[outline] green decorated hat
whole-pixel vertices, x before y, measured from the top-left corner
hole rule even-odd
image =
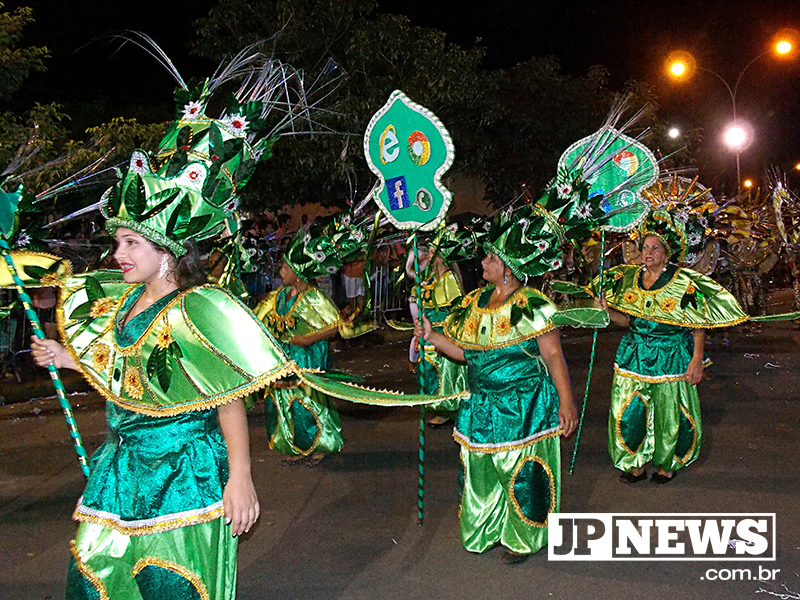
[[[261,115],[264,109],[263,102],[231,103],[222,119],[209,118],[205,113],[208,96],[208,81],[197,92],[197,99],[189,99],[182,108],[181,115],[168,129],[154,157],[142,150],[134,150],[120,181],[105,193],[107,222],[106,229],[111,233],[121,226],[130,229],[180,256],[187,252],[183,244],[188,240],[201,241],[218,235],[229,227],[228,221],[238,205],[239,193],[251,176],[258,161],[267,156],[275,138],[259,138]]]
[[[274,58],[258,53],[252,45],[219,67],[216,75],[190,90],[177,73],[172,71],[180,86],[176,92],[176,119],[168,129],[154,155],[140,149],[133,152],[127,166],[121,170],[118,183],[104,194],[104,212],[108,219],[105,227],[110,233],[121,227],[129,228],[180,256],[186,253],[185,242],[206,240],[224,232],[233,233],[238,227],[238,220],[234,215],[242,188],[247,184],[258,162],[270,157],[272,145],[284,131],[298,131],[298,121],[309,122],[310,104],[304,88],[302,74]],[[209,113],[209,101],[218,89],[229,82],[235,82],[238,88],[230,97],[220,116],[214,119]]]
[[[525,281],[527,277],[536,276],[561,267],[560,246],[566,239],[566,232],[554,215],[536,204],[526,204],[514,210],[506,210],[499,213],[492,219],[487,238],[483,245],[484,249],[497,255],[519,280]]]
[[[301,229],[288,245],[284,254],[283,259],[286,263],[299,278],[307,282],[329,274],[333,274],[339,271],[345,262],[350,262],[364,252],[368,237],[363,224],[353,224],[350,215],[342,215],[327,219],[318,225],[313,225],[307,232]]]
[[[653,236],[660,240],[665,248],[668,261],[683,262],[687,249],[687,243],[684,223],[675,219],[667,210],[654,210],[639,228],[638,235],[642,243],[647,236]]]

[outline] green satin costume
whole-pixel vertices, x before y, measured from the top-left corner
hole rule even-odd
[[[344,443],[339,415],[330,397],[295,380],[289,380],[267,390],[265,394],[265,418],[270,448],[281,453],[298,456],[308,456],[316,452],[335,453],[341,451]],[[294,297],[288,296],[292,286],[284,286],[270,294],[255,308],[255,313],[280,342],[285,353],[302,368],[328,370],[331,365],[328,340],[320,340],[308,346],[296,346],[289,341],[295,336],[307,336],[340,328],[343,323],[337,309],[322,289],[312,286]]]
[[[621,342],[616,357],[608,425],[608,450],[615,467],[626,472],[640,468],[652,461],[654,467],[669,471],[675,471],[689,465],[699,456],[702,440],[702,428],[700,402],[696,386],[685,381],[685,375],[694,350],[692,330],[734,325],[748,319],[731,294],[707,277],[691,270],[669,265],[649,290],[642,286],[643,266],[623,265],[608,271],[606,298],[610,307],[631,317],[629,328]]]
[[[467,361],[470,396],[461,400],[453,438],[461,445],[460,500],[459,516],[462,545],[470,552],[484,552],[498,543],[519,555],[535,553],[547,544],[548,513],[558,511],[560,499],[559,399],[553,382],[540,354],[536,338],[554,328],[551,318],[557,311],[556,307],[538,291],[524,287],[512,294],[500,308],[486,309],[494,287],[489,286],[468,294],[459,309],[454,310],[445,325],[445,335],[463,350]]]
[[[466,365],[453,360],[437,351],[432,345],[426,345],[423,357],[426,365],[417,371],[421,393],[432,395],[446,395],[465,390],[468,386]],[[434,329],[439,333],[443,332],[444,322],[449,314],[453,301],[463,296],[463,291],[457,278],[450,269],[423,285],[423,308]],[[459,397],[430,404],[426,410],[441,413],[453,413],[458,410]]]
[[[66,348],[85,377],[107,400],[108,431],[103,443],[92,456],[90,477],[73,516],[79,523],[67,579],[67,599],[173,600],[189,598],[224,600],[236,597],[236,540],[224,522],[222,495],[228,476],[227,449],[214,407],[240,398],[294,369],[255,316],[227,291],[211,285],[168,294],[123,325],[123,321],[146,287],[124,283],[119,272],[97,272],[68,279],[62,284],[57,318]]]

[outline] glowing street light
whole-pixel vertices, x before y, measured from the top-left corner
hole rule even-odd
[[[679,77],[683,76],[686,72],[687,69],[685,63],[677,61],[670,65],[669,70],[674,76]]]
[[[672,139],[677,139],[680,135],[681,134],[680,130],[676,127],[673,127],[668,130],[668,136]]]
[[[748,179],[747,179],[743,181],[743,186],[748,189],[752,188],[753,184],[752,180]]]
[[[671,78],[678,80],[683,80],[691,78],[695,71],[703,71],[712,75],[722,82],[730,96],[733,120],[733,124],[726,129],[723,138],[726,145],[736,151],[737,183],[737,190],[741,186],[740,165],[740,153],[750,142],[752,137],[749,129],[740,125],[737,116],[737,105],[736,100],[738,89],[744,74],[757,60],[774,51],[777,56],[784,57],[793,56],[800,43],[800,33],[790,29],[783,29],[774,39],[770,48],[754,57],[739,73],[733,87],[717,72],[697,65],[693,56],[689,52],[678,50],[669,54],[666,64],[668,73]]]
[[[739,124],[731,124],[724,134],[724,141],[728,147],[738,152],[742,150],[746,146],[748,139],[747,132],[743,126]]]

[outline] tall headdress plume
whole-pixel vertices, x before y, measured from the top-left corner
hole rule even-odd
[[[484,247],[498,255],[519,279],[542,274],[561,267],[560,245],[585,238],[594,230],[602,229],[624,231],[633,228],[645,218],[650,209],[649,203],[641,196],[642,191],[657,179],[659,170],[654,155],[640,140],[646,134],[646,130],[635,139],[623,134],[646,112],[645,108],[636,112],[633,117],[618,128],[618,123],[628,108],[629,100],[624,98],[615,104],[605,122],[597,132],[572,144],[560,158],[556,175],[538,202],[502,211],[493,219]]]
[[[175,94],[177,112],[175,121],[167,131],[153,156],[142,150],[134,150],[127,167],[121,171],[119,182],[104,194],[107,231],[112,232],[120,227],[130,228],[181,257],[186,251],[184,242],[205,240],[237,227],[232,216],[239,203],[239,194],[250,178],[258,162],[271,156],[271,148],[280,135],[297,132],[311,125],[311,105],[307,96],[302,73],[258,51],[257,44],[248,47],[221,65],[213,76],[192,89],[188,88],[161,50],[147,36],[139,35],[131,40],[159,57],[173,74],[179,86]],[[209,113],[209,101],[222,86],[236,81],[238,86],[219,115],[213,118]]]

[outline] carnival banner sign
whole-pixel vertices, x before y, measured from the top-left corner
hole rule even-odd
[[[562,155],[558,164],[558,172],[582,170],[581,179],[589,184],[589,196],[604,195],[602,207],[606,214],[613,213],[601,230],[626,231],[636,226],[646,217],[651,205],[642,197],[641,192],[653,184],[658,178],[659,170],[655,156],[645,145],[609,127],[573,143]]]
[[[434,113],[410,100],[403,92],[396,90],[390,96],[387,102],[372,118],[367,128],[364,139],[364,151],[369,167],[380,179],[373,196],[378,206],[397,229],[416,229],[428,231],[433,229],[444,219],[453,195],[441,182],[442,175],[453,165],[454,147],[448,131]]]

